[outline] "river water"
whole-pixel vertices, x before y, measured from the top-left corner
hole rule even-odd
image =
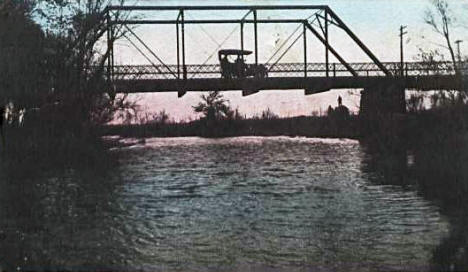
[[[438,206],[421,197],[412,186],[389,185],[372,165],[372,160],[358,141],[343,139],[324,139],[273,137],[238,137],[219,139],[187,138],[152,138],[142,142],[126,140],[128,146],[112,148],[111,152],[119,156],[119,166],[102,176],[81,171],[71,171],[59,175],[50,173],[18,183],[10,182],[0,188],[0,265],[20,269],[56,268],[82,270],[91,270],[204,271],[326,271],[426,270],[430,268],[434,250],[449,231],[449,223],[440,213]]]

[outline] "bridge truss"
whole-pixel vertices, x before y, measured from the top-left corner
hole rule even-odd
[[[155,66],[149,65],[115,65],[113,70],[114,80],[146,80],[169,79],[174,76],[172,71],[177,70],[177,65],[159,65]],[[430,64],[422,62],[405,62],[403,65],[403,72],[404,76],[455,75],[453,63],[449,62],[435,62]],[[328,66],[324,63],[307,63],[306,70],[308,77],[326,77],[333,78],[351,75],[347,67],[340,63],[329,63]],[[268,77],[302,77],[304,73],[304,65],[301,63],[277,63],[276,65],[268,64],[266,66],[269,71]],[[203,65],[186,65],[186,71],[188,79],[217,78],[221,78],[221,67],[217,64],[207,64]],[[354,70],[357,76],[362,77],[382,77],[386,76],[378,66],[372,63],[349,63],[348,65]],[[383,62],[382,64],[391,74],[400,76],[401,71],[401,62]],[[468,65],[459,66],[463,71],[468,72]]]
[[[298,5],[260,6],[108,6],[104,12],[108,21],[108,41],[107,45],[109,50],[107,72],[109,81],[115,86],[119,85],[118,91],[126,92],[123,88],[127,88],[134,83],[138,82],[138,86],[145,84],[151,84],[154,91],[178,90],[180,97],[187,91],[207,89],[211,86],[218,86],[217,89],[226,89],[245,86],[241,81],[255,82],[273,80],[274,78],[298,82],[297,86],[293,84],[285,84],[285,86],[302,89],[308,83],[310,78],[321,78],[327,82],[331,79],[346,78],[346,83],[356,79],[375,77],[410,77],[436,75],[454,75],[454,67],[448,62],[430,63],[382,63],[350,29],[330,7],[322,5]],[[253,51],[256,65],[258,65],[258,24],[295,24],[302,28],[303,48],[303,63],[283,63],[279,62],[284,55],[300,37],[299,35],[285,52],[279,56],[274,63],[261,63],[268,69],[268,78],[262,79],[258,78],[234,79],[239,84],[232,84],[221,78],[221,69],[219,65],[211,64],[187,65],[186,61],[185,26],[191,24],[240,24],[240,49],[244,49],[244,25],[253,24],[254,47]],[[172,65],[167,64],[148,46],[136,34],[129,25],[176,25],[176,49],[177,63]],[[152,65],[114,65],[114,46],[116,27],[126,28],[126,32],[134,36],[153,56],[153,60],[145,56]],[[329,27],[339,27],[369,58],[371,62],[367,63],[348,63],[329,41]],[[217,11],[222,12],[228,10],[245,11],[244,15],[237,19],[208,19],[186,20],[185,15],[187,11]],[[259,13],[269,10],[302,10],[311,11],[312,15],[306,18],[259,19]],[[135,19],[121,18],[114,15],[120,12],[149,12],[177,11],[177,16],[173,19]],[[307,39],[307,34],[311,34],[324,45],[324,63],[310,63],[307,59],[308,44]],[[334,56],[338,63],[330,63],[330,53]],[[255,85],[259,86],[274,86],[268,83]],[[257,91],[252,89],[245,94],[251,94]],[[125,37],[136,47],[136,43]],[[194,86],[202,83],[207,86]],[[159,90],[160,85],[167,88]],[[459,66],[466,68],[467,64]],[[302,78],[307,80],[296,80]]]

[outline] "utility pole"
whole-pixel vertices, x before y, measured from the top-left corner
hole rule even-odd
[[[407,26],[405,26],[401,25],[400,28],[400,62],[401,76],[404,76],[404,60],[403,43],[403,36],[408,33],[407,32],[403,30],[405,30]]]
[[[458,40],[454,42],[457,44],[457,48],[458,60],[461,65],[462,60],[461,59],[460,43],[464,41],[461,40]]]

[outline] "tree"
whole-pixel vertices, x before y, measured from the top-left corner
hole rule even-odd
[[[135,103],[129,102],[126,95],[116,97],[112,94],[107,96],[104,91],[110,89],[106,77],[106,61],[110,53],[110,48],[104,47],[100,43],[109,29],[107,22],[107,17],[104,12],[107,5],[111,2],[107,0],[96,0],[74,1],[52,0],[54,1],[46,1],[38,11],[45,20],[53,51],[52,61],[54,83],[55,99],[60,101],[65,108],[71,110],[69,118],[73,118],[79,123],[104,123],[110,121],[117,110],[135,107]],[[114,26],[113,42],[124,35],[125,31]],[[112,16],[118,20],[122,14],[117,12]],[[124,1],[120,0],[116,3],[122,5]]]
[[[31,17],[31,13],[34,5],[28,1],[0,0],[0,59],[2,60],[0,64],[0,106],[4,106],[8,103],[13,103],[18,110],[24,107],[31,107],[35,105],[35,102],[43,100],[45,91],[48,85],[45,66],[45,37],[39,25],[34,22]]]
[[[1,0],[0,5],[0,10],[6,10],[5,14],[18,14],[27,24],[17,20],[7,24],[0,22],[0,41],[14,41],[25,48],[30,47],[36,51],[13,52],[13,54],[1,48],[5,43],[0,43],[0,56],[6,55],[11,56],[11,61],[0,67],[0,76],[5,76],[6,80],[0,79],[0,103],[12,102],[16,111],[33,108],[39,108],[38,115],[48,111],[48,122],[61,120],[69,126],[102,124],[111,121],[117,112],[136,113],[136,103],[128,100],[126,95],[115,96],[106,77],[106,61],[110,53],[110,49],[102,45],[108,29],[106,9],[111,0],[83,0],[79,1],[69,0]],[[113,26],[113,34],[112,43],[124,35],[126,31],[121,27]],[[27,35],[20,29],[27,27],[40,34],[34,35]],[[7,66],[18,67],[11,70],[10,74],[2,72]],[[116,12],[111,15],[117,20],[124,15],[120,12]],[[111,1],[115,5],[123,5],[124,0]],[[16,83],[15,78],[19,78],[19,88],[11,88]],[[27,56],[25,61],[21,61],[21,55]],[[35,59],[40,59],[39,65],[35,65]],[[32,18],[37,19],[40,24],[35,24]],[[10,33],[6,38],[1,33]],[[25,82],[30,84],[25,87],[21,86]],[[11,33],[17,33],[18,39]],[[20,45],[12,48],[22,48]],[[28,69],[39,72],[29,72]],[[18,29],[18,31],[8,31]],[[2,88],[2,84],[7,86]]]
[[[458,74],[459,72],[455,54],[452,44],[451,39],[451,28],[456,18],[452,14],[448,2],[445,0],[433,0],[433,5],[432,9],[427,9],[424,18],[426,24],[430,25],[435,32],[443,36],[445,40],[446,46],[443,46],[449,50],[452,63],[456,73]]]
[[[232,117],[233,113],[228,104],[227,105],[228,101],[217,91],[213,91],[206,95],[201,96],[202,101],[198,105],[193,107],[194,111],[197,113],[202,113],[207,121],[214,121],[226,118]]]
[[[407,101],[407,108],[408,112],[412,113],[416,113],[421,111],[424,110],[424,95],[420,94],[411,94],[409,99]]]
[[[106,77],[105,63],[110,53],[109,47],[106,51],[101,42],[109,29],[104,11],[110,0],[86,0],[82,1],[60,0],[37,1],[33,0],[0,0],[0,51],[0,105],[11,103],[17,116],[20,111],[36,108],[42,109],[54,107],[54,115],[61,119],[68,120],[67,124],[73,125],[82,124],[98,124],[110,121],[118,110],[135,107],[135,103],[128,101],[126,95],[116,96],[104,93],[110,90]],[[124,34],[123,28],[114,27],[113,42]],[[112,16],[119,20],[121,13],[117,12]],[[33,19],[39,19],[40,24],[36,23]],[[123,4],[123,0],[117,2]]]
[[[261,118],[264,119],[269,119],[267,120],[274,119],[278,119],[279,117],[278,115],[273,112],[270,108],[265,109],[267,110],[262,111]]]
[[[168,123],[169,119],[169,115],[164,109],[160,111],[151,115],[151,117],[146,119],[147,120],[142,123],[150,124],[153,124],[164,125]]]

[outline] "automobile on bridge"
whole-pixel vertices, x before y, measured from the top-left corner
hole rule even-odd
[[[221,68],[221,74],[223,78],[231,79],[234,78],[257,77],[264,78],[268,76],[268,72],[266,67],[261,64],[245,64],[244,57],[252,54],[252,51],[247,50],[231,49],[223,49],[218,52],[219,59]],[[237,57],[232,63],[229,59],[230,56]]]

